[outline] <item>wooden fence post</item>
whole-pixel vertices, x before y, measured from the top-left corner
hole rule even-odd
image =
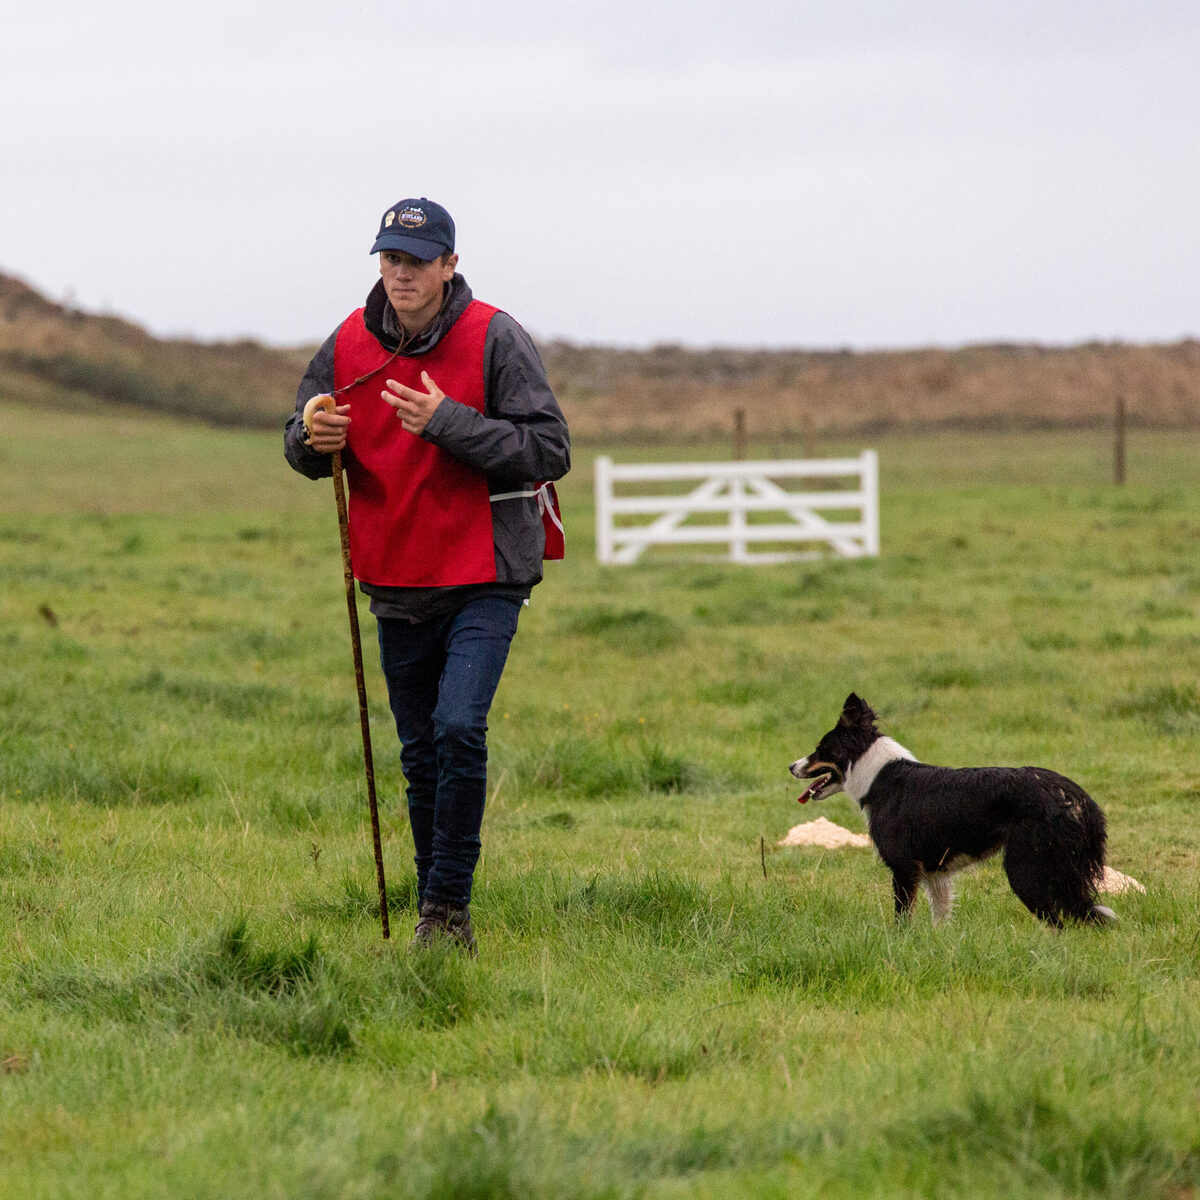
[[[1125,399],[1123,395],[1118,395],[1115,404],[1114,427],[1114,456],[1113,460],[1114,478],[1114,483],[1119,486],[1124,484],[1126,480],[1126,412]]]
[[[744,408],[739,407],[734,412],[734,441],[733,458],[737,461],[745,460],[746,454],[746,416]]]

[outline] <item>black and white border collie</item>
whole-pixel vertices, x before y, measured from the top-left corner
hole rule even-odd
[[[1076,782],[1043,768],[950,768],[920,763],[898,742],[879,733],[874,711],[853,692],[846,700],[837,725],[823,736],[813,752],[789,766],[793,777],[813,781],[798,799],[800,803],[845,791],[866,813],[870,839],[892,873],[896,917],[911,913],[919,884],[924,884],[934,923],[949,915],[953,902],[952,873],[1004,850],[1003,866],[1013,891],[1031,912],[1054,927],[1069,919],[1092,922],[1116,921],[1115,912],[1096,903],[1096,888],[1103,875],[1106,840],[1105,817],[1097,804]]]

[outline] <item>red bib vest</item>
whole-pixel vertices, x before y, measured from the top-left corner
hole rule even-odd
[[[354,576],[364,583],[399,587],[451,586],[495,581],[497,577],[488,481],[485,476],[431,443],[404,430],[394,408],[380,397],[388,378],[425,392],[420,376],[425,370],[449,399],[483,412],[485,403],[483,359],[488,324],[497,309],[475,300],[431,351],[416,357],[397,356],[379,373],[352,388],[353,381],[387,364],[390,355],[365,327],[362,308],[350,316],[339,329],[334,354],[335,388],[349,388],[337,398],[339,404],[351,404],[346,451],[342,452],[349,486],[349,533]]]

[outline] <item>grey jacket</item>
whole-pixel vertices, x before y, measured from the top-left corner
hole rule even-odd
[[[542,361],[528,333],[506,313],[497,312],[488,326],[484,349],[485,407],[483,414],[448,397],[438,406],[421,436],[487,476],[492,496],[530,490],[534,482],[560,479],[570,468],[569,436],[565,420],[548,382]],[[536,498],[523,497],[493,501],[492,510],[497,583],[450,589],[363,587],[377,615],[421,619],[444,612],[455,598],[445,593],[499,592],[523,595],[542,578],[543,528]],[[285,457],[293,468],[313,480],[331,476],[331,458],[304,445],[302,411],[309,398],[334,390],[335,329],[313,357],[300,384],[294,412],[285,425]],[[463,276],[456,274],[448,285],[442,309],[433,323],[402,348],[405,356],[419,356],[434,348],[471,302],[472,293]],[[404,336],[379,281],[367,299],[363,318],[368,330],[390,354],[400,346]]]

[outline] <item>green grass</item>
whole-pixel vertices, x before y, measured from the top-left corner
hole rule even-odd
[[[47,415],[0,407],[15,431],[0,456],[0,1197],[554,1197],[1193,1197],[1200,1186],[1200,759],[1200,436],[1134,434],[1126,488],[1112,488],[1102,435],[949,436],[881,441],[884,552],[880,560],[756,568],[666,561],[603,570],[593,562],[589,448],[562,489],[571,557],[534,593],[492,713],[490,795],[473,913],[482,955],[406,954],[415,890],[394,737],[378,672],[369,681],[394,941],[380,936],[331,488],[292,475],[273,436],[196,429],[150,418]],[[893,927],[888,876],[870,852],[776,849],[800,810],[785,766],[829,726],[848,690],[863,693],[895,736],[931,762],[1041,763],[1077,777],[1107,810],[1111,861],[1148,888],[1110,901],[1123,919],[1114,929],[1044,929],[1013,898],[994,863],[963,879],[953,922],[934,932],[923,909],[909,928]],[[839,796],[818,811],[857,830],[863,819]],[[717,447],[643,451],[641,457],[724,457]]]

